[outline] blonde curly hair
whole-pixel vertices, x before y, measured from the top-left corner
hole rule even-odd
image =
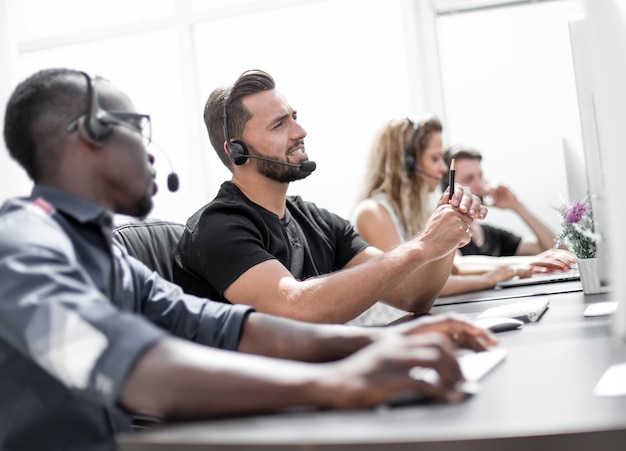
[[[429,203],[429,189],[422,176],[417,172],[407,167],[408,159],[414,157],[415,169],[419,169],[420,158],[425,150],[432,133],[442,133],[442,124],[438,118],[431,115],[418,122],[419,127],[413,138],[416,122],[408,118],[398,119],[393,119],[384,124],[376,136],[370,151],[363,186],[359,201],[370,198],[380,193],[384,194],[399,220],[401,226],[406,237],[412,237],[420,231],[431,213]]]

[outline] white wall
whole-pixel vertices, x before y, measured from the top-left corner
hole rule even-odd
[[[20,5],[3,20],[14,26],[11,33],[3,26],[0,44],[11,51],[0,53],[1,62],[11,69],[0,74],[0,97],[23,78],[41,67],[67,65],[105,76],[131,94],[139,110],[152,114],[154,137],[167,152],[181,178],[181,190],[173,195],[164,189],[169,167],[160,153],[155,151],[161,191],[156,197],[154,215],[181,221],[214,195],[219,185],[230,176],[209,146],[201,115],[204,100],[216,85],[232,82],[241,71],[257,66],[274,74],[279,88],[299,111],[299,119],[308,132],[307,151],[319,169],[307,180],[293,184],[289,190],[347,217],[351,214],[364,170],[366,153],[379,126],[390,117],[419,116],[432,111],[442,117],[448,142],[460,141],[477,146],[484,152],[486,174],[508,183],[552,225],[558,219],[549,206],[565,188],[565,177],[561,160],[560,135],[568,133],[562,125],[576,115],[575,96],[568,66],[569,52],[561,34],[544,33],[537,43],[539,27],[511,29],[506,14],[525,14],[532,22],[534,9],[577,3],[572,0],[529,6],[524,9],[507,8],[481,13],[486,19],[492,40],[503,45],[495,51],[471,24],[475,13],[436,17],[434,0],[272,0],[223,3],[203,0],[111,0],[105,3],[73,0],[44,1],[38,10],[36,0],[0,0],[1,7]],[[0,198],[28,191],[29,186],[20,168],[0,155]],[[490,218],[523,232],[516,218],[491,212]],[[518,53],[522,43],[546,52],[547,56]],[[542,112],[542,132],[526,120]],[[466,61],[477,62],[468,69]],[[548,139],[545,128],[553,130]]]
[[[301,195],[347,217],[353,208],[370,142],[379,126],[391,116],[421,115],[429,102],[441,104],[441,99],[427,88],[426,81],[415,81],[422,68],[414,61],[426,61],[421,56],[420,31],[413,25],[407,39],[408,29],[415,20],[415,3],[410,0],[302,0],[286,2],[279,0],[218,3],[198,0],[109,1],[105,4],[71,0],[45,1],[36,9],[39,0],[0,0],[20,6],[11,21],[16,22],[17,53],[11,86],[39,68],[59,65],[78,68],[104,76],[129,93],[140,110],[152,114],[154,138],[167,152],[181,178],[181,190],[173,195],[162,188],[155,200],[154,215],[183,221],[196,209],[214,196],[218,186],[230,176],[210,147],[202,119],[203,104],[210,91],[219,84],[232,83],[243,70],[259,67],[268,71],[277,79],[278,87],[298,110],[300,121],[308,132],[306,143],[310,158],[318,163],[318,170],[304,182],[293,183],[290,193]],[[155,152],[161,189],[169,169],[159,152]],[[150,16],[143,16],[139,7],[150,3]],[[87,19],[95,21],[91,29],[84,24]],[[124,15],[116,17],[110,11],[124,11]],[[4,193],[7,187],[0,180],[0,192]],[[55,14],[55,21],[41,20]],[[32,24],[29,15],[40,21]]]
[[[14,84],[14,79],[13,75],[15,66],[15,59],[17,51],[12,30],[13,25],[10,19],[9,12],[9,6],[7,0],[0,0],[0,55],[3,55],[0,59],[0,93],[0,124],[4,124],[4,117],[6,104],[9,96]],[[5,148],[4,143],[4,139],[2,137],[0,147],[0,202],[10,197],[20,195],[27,193],[32,185],[19,165],[12,160]]]
[[[448,144],[462,144],[478,148],[483,155],[483,167],[486,178],[509,185],[520,199],[556,230],[560,219],[552,207],[567,199],[567,189],[561,137],[567,137],[581,149],[580,127],[569,37],[567,18],[582,12],[582,5],[577,0],[517,6],[442,16],[438,21],[446,113],[446,131]],[[528,230],[515,214],[491,208],[487,221],[505,225],[510,229],[523,233]]]

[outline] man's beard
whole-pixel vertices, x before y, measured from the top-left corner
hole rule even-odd
[[[153,200],[152,195],[146,194],[135,201],[130,208],[120,208],[116,213],[133,217],[137,218],[142,220],[146,218],[153,209]]]
[[[272,161],[257,160],[259,172],[266,177],[271,179],[280,183],[287,183],[303,179],[309,176],[312,172],[305,172],[300,169],[299,165],[295,167],[285,165],[284,162],[275,157],[271,157],[255,152],[254,155],[271,160]]]
[[[152,195],[146,195],[139,199],[135,207],[137,212],[136,217],[143,218],[147,217],[152,210],[153,206],[153,200]]]

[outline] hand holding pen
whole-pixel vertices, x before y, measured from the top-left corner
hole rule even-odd
[[[455,185],[455,174],[456,172],[455,159],[452,159],[451,161],[449,175],[449,199],[452,199],[454,193]]]
[[[469,188],[459,186],[460,190],[455,193],[455,178],[456,168],[455,161],[453,158],[450,165],[449,184],[449,190],[448,203],[459,210],[460,212],[468,215],[473,219],[484,219],[487,214],[487,208],[482,203],[479,197],[472,194]]]

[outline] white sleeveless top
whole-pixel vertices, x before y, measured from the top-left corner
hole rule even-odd
[[[394,307],[382,302],[377,302],[368,309],[354,319],[346,323],[347,325],[364,326],[385,325],[402,317],[409,313],[405,311]],[[389,214],[401,242],[407,241],[400,226],[399,220],[392,207],[387,200],[384,193],[379,193],[370,198],[384,207]],[[357,207],[351,221],[357,231],[356,218]]]

